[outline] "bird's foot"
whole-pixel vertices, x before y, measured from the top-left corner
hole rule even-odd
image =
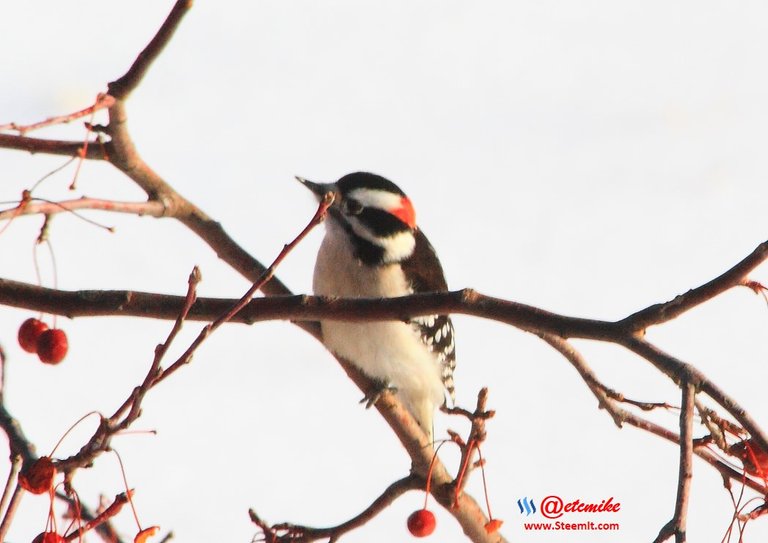
[[[359,403],[364,404],[367,410],[376,404],[384,394],[388,392],[393,393],[397,393],[397,388],[390,383],[376,380],[373,388],[361,399]]]

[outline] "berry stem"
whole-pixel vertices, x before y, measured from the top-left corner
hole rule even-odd
[[[486,477],[484,467],[484,462],[482,454],[479,445],[476,446],[478,452],[479,458],[479,463],[481,470],[481,475],[483,486],[485,501],[489,519],[493,519],[493,514],[492,516],[488,493]]]
[[[115,454],[118,460],[120,467],[122,477],[126,491],[126,495],[139,531],[140,532],[143,530],[141,526],[135,506],[132,499],[132,492],[129,487],[125,470],[123,462],[120,455],[116,449],[111,449]]]
[[[454,504],[458,505],[459,496],[462,490],[464,478],[472,457],[473,448],[477,447],[477,441],[471,438],[467,444],[466,454],[458,476],[456,480],[455,494],[454,499]]]
[[[424,509],[428,508],[427,507],[427,503],[430,492],[432,475],[437,456],[440,449],[447,441],[442,441],[435,450],[427,473],[426,480],[425,494]]]
[[[91,411],[83,416],[70,426],[67,430],[61,437],[53,448],[48,456],[53,457],[54,453],[64,440],[72,431],[76,427],[82,422],[89,417],[93,415],[99,415],[100,419],[104,417],[97,411]]]

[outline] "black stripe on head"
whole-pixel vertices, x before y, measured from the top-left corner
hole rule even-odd
[[[363,263],[370,266],[376,266],[381,265],[384,259],[385,249],[358,236],[349,228],[348,231],[349,235],[353,238],[354,244],[354,255]]]
[[[397,217],[384,210],[376,208],[364,208],[355,218],[358,220],[377,237],[385,238],[393,236],[393,235],[412,230],[409,226]]]
[[[372,173],[364,172],[356,172],[344,176],[336,183],[343,197],[356,188],[365,188],[375,190],[381,190],[404,196],[404,192],[394,183],[383,177]]]
[[[352,241],[354,256],[364,264],[371,266],[376,266],[381,264],[384,259],[385,249],[357,235],[342,213],[336,207],[331,207],[329,210],[332,220],[336,221],[345,231]]]

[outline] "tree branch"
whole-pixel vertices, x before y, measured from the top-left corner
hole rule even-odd
[[[618,321],[632,331],[641,331],[649,326],[661,324],[677,317],[696,306],[713,298],[725,291],[740,284],[750,272],[768,258],[768,241],[762,243],[749,255],[726,272],[706,283],[683,294],[677,296],[671,301],[652,305]]]
[[[674,517],[660,531],[653,543],[662,543],[674,534],[676,543],[685,543],[686,537],[687,514],[692,476],[693,438],[693,424],[696,388],[693,383],[685,382],[682,386],[682,404],[680,416],[680,453],[678,489]]]
[[[549,335],[543,335],[542,338],[565,357],[575,368],[598,400],[599,407],[606,409],[618,427],[628,424],[678,445],[681,441],[680,435],[620,406],[610,393],[610,389],[600,382],[581,354],[567,340]],[[725,477],[740,482],[762,494],[768,494],[768,488],[763,480],[759,482],[747,476],[744,471],[739,471],[723,461],[706,446],[696,446],[693,453],[708,463],[716,469]]]
[[[249,515],[253,523],[257,525],[262,531],[267,543],[286,541],[308,543],[326,538],[333,542],[346,533],[362,526],[392,504],[396,499],[410,490],[415,490],[423,487],[425,481],[415,474],[411,474],[393,483],[363,511],[351,519],[336,526],[325,528],[318,528],[282,523],[271,526],[261,519],[253,509],[249,510]]]
[[[744,409],[691,366],[668,355],[642,339],[639,332],[651,325],[663,323],[742,282],[750,271],[768,257],[768,241],[741,262],[717,278],[666,303],[653,305],[617,322],[601,321],[563,316],[526,305],[481,295],[471,290],[382,300],[339,300],[301,296],[289,297],[290,291],[276,278],[261,286],[264,293],[278,298],[253,300],[232,318],[244,323],[277,318],[292,320],[319,339],[318,319],[367,320],[402,319],[409,316],[441,313],[463,313],[496,320],[540,335],[568,358],[617,424],[624,421],[681,444],[681,481],[683,473],[683,459],[695,452],[726,473],[709,450],[694,450],[690,417],[686,415],[686,428],[681,414],[681,436],[622,409],[584,363],[579,365],[580,355],[562,338],[584,338],[619,343],[648,360],[682,387],[685,413],[697,387],[723,406],[749,431],[756,444],[768,451],[766,437]],[[155,216],[176,218],[213,248],[220,258],[253,282],[268,270],[230,238],[221,225],[177,192],[141,158],[128,131],[125,101],[169,42],[191,5],[191,0],[178,0],[160,29],[124,75],[107,86],[114,101],[108,109],[109,123],[104,130],[112,139],[103,145],[95,141],[83,152],[83,142],[56,141],[0,134],[0,147],[108,160],[143,189],[149,198],[146,208]],[[95,315],[134,315],[143,317],[212,320],[232,306],[233,300],[210,299],[198,301],[184,309],[184,299],[147,293],[92,291],[68,292],[40,288],[0,279],[0,303],[72,316]],[[454,481],[439,460],[433,470],[433,494],[457,519],[468,536],[476,542],[499,539],[484,532],[485,517],[476,502],[462,491],[456,499]],[[394,395],[385,394],[376,406],[412,458],[414,474],[425,475],[433,454],[424,433]],[[9,433],[12,443],[20,441],[21,454],[34,454],[15,422],[0,404],[0,423]],[[340,358],[341,366],[364,393],[373,385],[355,366]],[[679,499],[674,522],[684,532],[685,500]],[[141,401],[140,391],[126,405],[130,415]],[[153,363],[145,383],[155,383],[159,365]],[[45,213],[45,205],[34,212]]]
[[[129,95],[140,83],[152,64],[159,56],[170,41],[182,20],[192,6],[192,0],[178,0],[164,22],[148,45],[140,53],[128,71],[117,80],[109,84],[108,89],[109,94],[120,100],[126,99]]]
[[[41,153],[66,156],[79,157],[84,146],[83,141],[52,140],[40,138],[36,138],[10,134],[0,134],[0,148],[26,151],[32,153]],[[98,140],[89,141],[88,147],[85,153],[85,158],[96,160],[103,160],[107,158],[101,144]]]
[[[71,212],[78,210],[96,210],[130,214],[141,216],[163,217],[164,209],[161,203],[155,201],[135,202],[125,202],[82,197],[81,198],[57,202],[49,201],[30,202],[21,207],[17,207],[0,212],[0,221],[26,215],[33,215],[37,214],[48,215]]]
[[[61,124],[68,123],[76,119],[91,115],[97,111],[111,106],[114,100],[113,97],[107,94],[99,94],[95,102],[91,105],[78,111],[64,115],[54,116],[39,122],[27,125],[19,125],[18,123],[12,122],[5,125],[0,125],[0,131],[9,130],[18,131],[21,136],[28,132],[57,124]]]
[[[737,401],[722,390],[695,367],[679,360],[637,336],[630,336],[620,343],[650,362],[667,375],[681,387],[683,383],[692,385],[709,396],[733,416],[752,437],[752,438],[762,450],[768,451],[768,437],[753,418]]]

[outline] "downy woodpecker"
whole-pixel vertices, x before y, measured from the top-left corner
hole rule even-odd
[[[417,227],[412,203],[400,188],[386,178],[370,173],[359,172],[346,175],[334,183],[317,183],[297,178],[320,199],[329,191],[336,197],[325,222],[326,233],[319,250],[314,271],[313,288],[316,295],[356,298],[394,297],[418,293],[446,291],[447,286],[442,267],[433,248],[421,229]],[[323,342],[332,351],[355,365],[383,388],[394,388],[402,402],[432,441],[434,409],[445,402],[445,390],[454,401],[453,373],[455,366],[454,328],[448,315],[433,315],[412,318],[406,321],[352,322],[325,320],[321,322]]]

